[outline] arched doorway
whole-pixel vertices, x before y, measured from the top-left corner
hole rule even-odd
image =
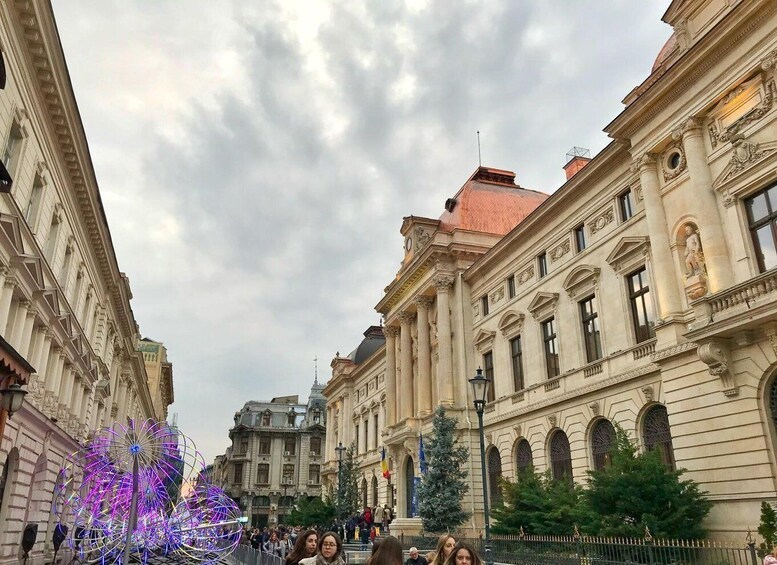
[[[567,435],[563,431],[559,430],[551,437],[550,448],[550,454],[552,474],[554,480],[563,480],[571,483],[573,482],[571,453],[570,446]]]
[[[612,462],[611,452],[614,448],[616,444],[616,434],[615,429],[609,420],[602,418],[595,423],[591,435],[591,447],[593,459],[593,465],[595,470],[599,470],[609,466]]]
[[[361,484],[362,506],[362,510],[368,506],[368,490],[366,478],[363,478]]]
[[[489,451],[487,457],[488,486],[489,488],[489,499],[492,506],[501,505],[502,497],[502,493],[500,481],[502,474],[501,456],[497,448],[493,446]]]
[[[415,486],[414,463],[412,457],[408,457],[405,464],[405,509],[407,517],[413,517],[415,508],[413,503],[415,496]]]
[[[671,432],[666,407],[661,404],[657,404],[649,408],[645,414],[643,424],[643,440],[646,450],[658,450],[665,465],[671,469],[675,469]],[[772,394],[776,388],[772,384]]]
[[[6,527],[12,521],[8,519],[11,504],[11,499],[14,493],[13,486],[17,481],[19,454],[18,449],[14,447],[8,454],[2,468],[2,472],[0,472],[0,537],[5,534]]]
[[[372,506],[374,507],[378,506],[378,482],[377,478],[374,474],[371,481],[372,493]]]

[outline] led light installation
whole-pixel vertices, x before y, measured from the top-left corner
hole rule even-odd
[[[241,513],[235,502],[220,489],[209,483],[203,459],[190,439],[166,423],[149,420],[137,422],[130,420],[126,426],[117,424],[99,431],[85,447],[71,456],[60,471],[55,489],[55,513],[60,523],[68,528],[66,542],[82,563],[128,564],[132,562],[151,563],[159,556],[180,557],[186,563],[213,563],[232,552],[239,541],[241,528]]]

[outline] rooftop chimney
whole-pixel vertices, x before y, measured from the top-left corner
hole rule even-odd
[[[591,161],[590,152],[588,149],[576,146],[566,153],[567,161],[563,168],[565,172],[567,181],[570,179],[582,169]]]

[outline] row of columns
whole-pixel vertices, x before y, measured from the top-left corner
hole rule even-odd
[[[673,134],[675,138],[681,140],[686,159],[693,200],[687,204],[697,212],[697,218],[706,266],[709,292],[714,293],[733,285],[733,274],[715,190],[703,138],[702,120],[691,116]],[[677,272],[673,263],[671,248],[672,243],[662,199],[657,156],[651,153],[645,153],[634,162],[638,170],[644,199],[646,219],[651,240],[651,253],[655,270],[655,281],[659,318],[664,319],[680,312],[683,308],[678,283]]]
[[[403,311],[398,314],[399,326],[389,323],[384,329],[386,340],[386,381],[388,426],[409,418],[428,415],[433,411],[432,350],[430,335],[429,310],[434,302],[437,308],[437,381],[436,394],[438,403],[447,406],[454,405],[454,394],[452,368],[452,347],[449,292],[455,280],[452,274],[444,274],[434,277],[435,298],[423,295],[414,300],[415,312]],[[417,327],[417,375],[413,371],[413,349],[412,324],[415,319]],[[397,361],[397,344],[399,351],[399,365]]]

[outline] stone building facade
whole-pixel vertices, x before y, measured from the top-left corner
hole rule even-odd
[[[223,456],[217,457],[214,463],[214,477],[237,503],[253,526],[275,526],[283,523],[299,497],[321,497],[321,478],[326,438],[326,401],[321,392],[323,387],[316,381],[312,387],[309,399],[306,404],[301,404],[297,395],[275,398],[270,401],[249,401],[235,414],[234,425],[228,433],[232,443]]]
[[[27,563],[36,564],[51,558],[54,515],[50,512],[55,478],[66,457],[80,448],[93,429],[129,418],[150,418],[157,414],[149,388],[142,354],[137,351],[139,331],[130,304],[131,292],[128,278],[119,269],[78,111],[49,1],[0,2],[0,42],[6,82],[0,93],[0,158],[11,182],[4,184],[0,199],[0,332],[6,345],[32,367],[31,375],[20,382],[28,391],[23,407],[6,422],[0,442],[0,563],[17,563],[22,531],[26,524],[38,524],[38,538]],[[10,384],[3,374],[0,388]],[[172,400],[172,380],[167,385]]]
[[[148,338],[142,338],[138,343],[137,349],[143,356],[148,385],[154,410],[154,418],[159,421],[166,421],[168,414],[168,408],[174,401],[172,363],[167,360],[167,349],[162,343],[154,341]]]
[[[715,537],[739,539],[758,524],[760,501],[777,502],[777,431],[777,128],[777,32],[777,4],[771,1],[673,0],[662,19],[674,29],[647,79],[624,98],[625,109],[604,129],[614,141],[591,160],[576,156],[568,166],[568,181],[501,236],[467,235],[481,244],[452,254],[453,245],[435,249],[440,237],[464,237],[459,229],[445,235],[445,220],[405,219],[403,235],[422,235],[408,243],[404,265],[376,308],[386,316],[386,347],[375,355],[384,357],[387,427],[382,440],[390,451],[397,484],[397,526],[408,532],[421,524],[408,514],[412,479],[418,472],[418,433],[430,428],[429,408],[443,403],[460,421],[460,439],[471,449],[470,490],[463,501],[475,514],[465,529],[480,530],[483,522],[477,422],[467,381],[480,366],[494,382],[485,417],[489,491],[499,497],[497,476],[515,477],[518,469],[531,464],[561,479],[585,482],[586,470],[606,465],[616,423],[628,431],[642,449],[660,449],[666,465],[687,470],[685,476],[699,482],[714,503],[707,525]]]

